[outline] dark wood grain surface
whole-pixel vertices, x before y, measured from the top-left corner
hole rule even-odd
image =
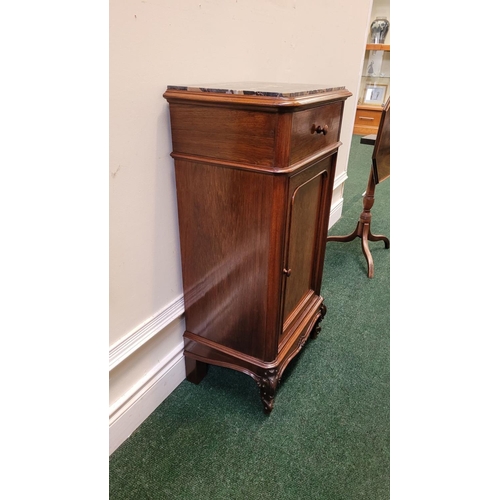
[[[284,97],[211,93],[176,88],[167,90],[164,95],[169,103],[176,182],[186,321],[185,348],[187,378],[197,384],[204,378],[208,364],[216,364],[244,372],[257,381],[266,413],[272,410],[277,386],[287,364],[302,348],[309,337],[317,335],[319,323],[327,312],[320,294],[329,215],[344,102],[351,94],[343,88],[316,94]]]

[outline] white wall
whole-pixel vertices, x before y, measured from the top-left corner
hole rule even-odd
[[[181,274],[174,174],[167,103],[162,96],[168,84],[246,80],[280,82],[321,83],[336,86],[344,86],[354,94],[346,103],[337,171],[337,178],[332,205],[332,223],[340,216],[343,190],[366,38],[370,22],[371,0],[110,0],[110,340],[110,454],[185,377],[182,355],[183,311]]]

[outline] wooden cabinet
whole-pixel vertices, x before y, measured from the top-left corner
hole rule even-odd
[[[356,110],[354,126],[354,134],[362,135],[371,134],[376,134],[379,126],[382,113],[382,108],[378,109],[371,106],[366,106],[358,105]]]
[[[389,98],[390,92],[390,45],[370,43],[366,45],[365,56],[360,87],[360,95],[358,100],[353,133],[358,135],[375,134],[377,133],[384,105]]]
[[[266,413],[272,410],[277,386],[286,366],[304,345],[307,339],[316,335],[326,310],[320,292],[329,215],[344,103],[351,93],[344,88],[325,88],[311,86],[231,83],[214,86],[169,86],[163,96],[169,101],[177,194],[185,309],[186,330],[184,334],[187,379],[198,384],[206,372],[207,364],[214,364],[245,372],[257,382]]]

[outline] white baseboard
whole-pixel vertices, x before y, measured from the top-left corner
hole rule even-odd
[[[147,320],[147,321],[114,344],[109,349],[109,371],[110,371],[144,344],[169,324],[179,317],[184,313],[184,299],[182,294],[164,308],[164,309]]]
[[[125,394],[109,408],[109,454],[111,455],[173,391],[185,378],[185,367],[183,351],[184,346],[183,341],[148,373],[141,379]]]
[[[330,211],[329,221],[328,225],[328,229],[332,228],[335,223],[339,220],[342,214],[343,204],[343,198],[341,198],[338,202],[332,205]]]
[[[328,229],[331,229],[336,222],[341,218],[343,206],[343,196],[339,200],[331,205],[329,218]],[[334,180],[334,192],[339,189],[340,186],[347,180],[348,176],[346,171],[342,171]]]
[[[335,190],[342,184],[346,181],[348,177],[347,175],[347,171],[343,171],[335,178],[334,183],[334,190]]]

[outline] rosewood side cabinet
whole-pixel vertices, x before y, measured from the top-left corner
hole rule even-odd
[[[326,311],[320,291],[336,162],[345,100],[352,94],[343,87],[332,88],[312,85],[251,83],[240,82],[190,86],[169,86],[163,95],[169,103],[179,222],[186,329],[184,336],[187,380],[198,384],[205,375],[208,363],[244,372],[257,382],[265,412],[271,412],[278,383],[286,366],[301,349],[309,337],[315,338]]]

